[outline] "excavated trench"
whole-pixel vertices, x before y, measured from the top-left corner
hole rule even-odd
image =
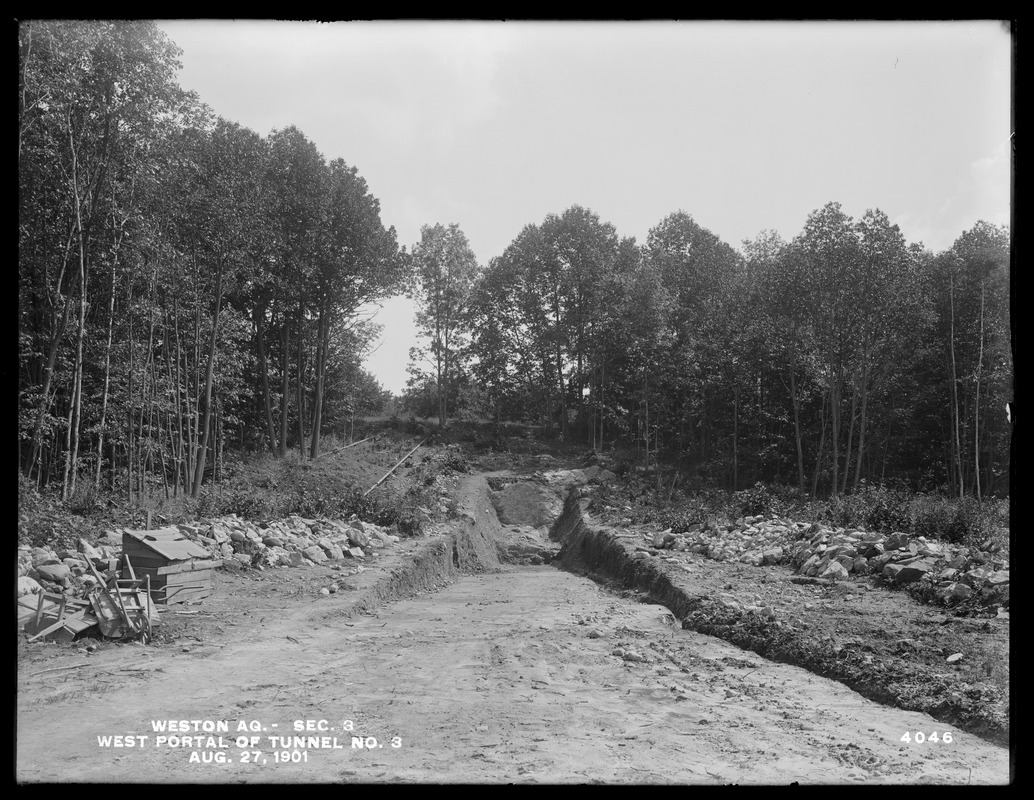
[[[669,609],[684,629],[716,637],[775,662],[797,666],[845,685],[862,696],[883,705],[920,711],[998,745],[1009,745],[1008,717],[978,701],[967,705],[944,701],[928,694],[915,697],[908,692],[918,676],[910,674],[904,682],[884,670],[861,667],[856,663],[841,658],[838,651],[822,646],[815,636],[773,625],[770,620],[733,611],[718,598],[712,588],[701,595],[677,583],[666,573],[662,562],[628,546],[615,531],[590,528],[585,521],[579,492],[576,487],[567,494],[562,513],[550,529],[549,538],[562,546],[552,563],[559,568],[587,577],[605,586],[633,593],[644,602],[662,605]]]
[[[712,587],[694,591],[684,576],[673,577],[661,561],[637,551],[616,531],[588,525],[583,515],[582,498],[577,486],[545,485],[498,473],[492,476],[469,476],[461,482],[457,499],[458,517],[442,526],[394,570],[361,588],[347,608],[334,610],[335,617],[370,614],[380,605],[438,589],[464,575],[507,571],[516,566],[548,564],[589,579],[611,590],[628,592],[644,602],[666,607],[685,629],[712,636],[773,661],[799,667],[842,684],[866,698],[884,705],[919,711],[997,744],[1009,743],[1008,719],[979,701],[967,705],[949,704],[925,694],[914,697],[909,693],[916,680],[878,666],[863,666],[839,656],[808,633],[771,624],[770,620],[740,614],[724,605]]]

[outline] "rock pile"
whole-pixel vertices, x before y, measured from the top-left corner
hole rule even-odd
[[[281,520],[262,523],[256,523],[232,515],[198,523],[178,525],[188,537],[203,545],[217,558],[232,559],[255,566],[301,566],[306,563],[321,564],[329,560],[354,559],[362,560],[376,555],[376,550],[395,545],[400,539],[380,526],[353,518],[346,522],[324,518],[309,519],[293,515]]]
[[[37,594],[44,591],[82,596],[97,583],[88,566],[87,559],[93,559],[95,564],[107,562],[111,568],[116,566],[121,547],[120,538],[118,547],[113,546],[109,539],[103,539],[94,547],[80,538],[77,551],[62,548],[57,550],[41,547],[19,546],[17,554],[17,595]]]
[[[393,547],[400,539],[380,526],[353,518],[347,521],[295,517],[258,524],[231,515],[177,526],[190,539],[204,546],[216,558],[262,567],[321,564],[329,560],[354,559],[359,562],[375,556],[379,549]],[[106,562],[109,574],[118,567],[122,541],[122,530],[105,531],[94,546],[80,538],[77,551],[24,546],[18,549],[18,596],[46,591],[82,596],[96,583],[87,563],[87,558],[102,564]]]
[[[735,561],[759,566],[786,564],[803,576],[842,581],[853,575],[879,575],[893,585],[921,582],[930,593],[948,605],[971,599],[983,605],[1009,606],[1009,572],[1006,562],[987,551],[935,541],[902,533],[878,534],[857,529],[835,528],[760,515],[741,518],[733,523],[721,524],[713,520],[693,526],[684,534],[673,534],[670,529],[645,535],[652,548],[689,551],[722,561]]]

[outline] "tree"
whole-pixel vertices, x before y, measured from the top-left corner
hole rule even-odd
[[[450,381],[455,377],[457,352],[465,341],[464,319],[478,267],[476,258],[459,226],[454,223],[447,227],[440,224],[421,227],[421,242],[414,246],[412,255],[415,271],[412,295],[418,304],[416,318],[421,334],[429,340],[430,353],[425,355],[433,367],[437,399],[437,414],[440,426],[444,427],[447,421]]]

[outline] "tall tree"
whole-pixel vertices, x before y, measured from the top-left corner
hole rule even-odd
[[[437,413],[440,427],[447,423],[449,387],[455,373],[457,352],[465,343],[464,319],[478,267],[476,258],[464,234],[457,224],[453,223],[446,227],[439,223],[433,226],[422,226],[421,241],[413,247],[412,255],[415,271],[412,293],[418,304],[416,319],[422,335],[429,340],[429,358],[435,371],[434,375],[437,388]]]

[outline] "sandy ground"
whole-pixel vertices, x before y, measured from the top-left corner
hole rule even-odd
[[[274,616],[255,609],[261,621],[225,628],[219,641],[186,647],[115,646],[90,657],[87,666],[33,675],[27,668],[19,676],[16,778],[20,781],[185,783],[350,782],[801,784],[897,783],[1000,784],[1009,781],[1008,751],[956,730],[946,744],[947,728],[926,715],[887,708],[800,668],[772,663],[709,636],[680,629],[665,608],[616,597],[587,579],[545,565],[460,577],[439,591],[381,606],[376,613],[347,620],[333,614],[336,597],[324,602],[303,594]],[[227,732],[184,731],[156,733],[155,723],[169,720],[226,723]],[[141,737],[134,747],[102,746],[103,736]],[[193,737],[186,747],[157,742],[161,736]]]

